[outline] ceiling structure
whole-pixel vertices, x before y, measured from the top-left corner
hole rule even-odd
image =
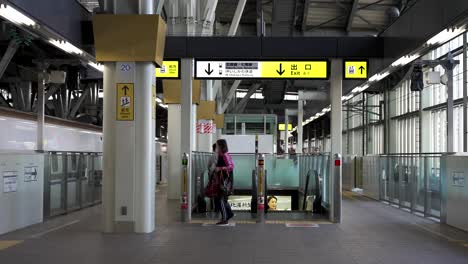
[[[268,36],[273,37],[292,36],[376,36],[397,19],[400,15],[408,10],[418,0],[247,0],[237,32],[237,36]],[[294,97],[301,90],[322,92],[328,94],[329,88],[329,81],[284,81],[261,81],[255,94],[241,111],[243,113],[276,113],[281,123],[286,108],[297,108],[297,102]],[[238,4],[238,0],[217,0],[214,28],[214,35],[226,35]],[[329,100],[322,99],[306,102],[305,109],[305,117],[310,116],[329,104]],[[244,80],[238,87],[238,94],[243,96],[257,81]],[[76,0],[91,12],[99,7],[99,0]],[[346,80],[343,84],[345,93],[360,82]],[[238,97],[228,108],[227,112],[239,112],[239,108],[235,106],[242,98]],[[258,21],[259,14],[263,14],[264,31],[259,32]],[[223,81],[223,89],[226,93],[231,86],[232,81]],[[166,12],[163,7],[163,17]]]

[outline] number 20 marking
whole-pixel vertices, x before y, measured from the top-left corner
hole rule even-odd
[[[131,66],[128,64],[121,64],[120,69],[122,71],[129,71],[131,70]]]

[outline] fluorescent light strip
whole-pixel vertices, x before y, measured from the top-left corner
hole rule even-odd
[[[36,22],[28,17],[9,5],[5,4],[1,4],[0,7],[0,16],[1,16],[6,19],[15,24],[22,25],[31,26],[35,26]]]
[[[391,67],[405,66],[406,65],[411,62],[412,62],[419,57],[419,54],[415,54],[413,55],[406,55],[400,58],[391,64]]]
[[[83,52],[82,50],[76,47],[70,43],[66,41],[62,41],[53,39],[50,39],[49,42],[50,43],[68,53],[81,55]]]
[[[448,28],[442,31],[430,39],[425,43],[428,45],[437,45],[442,44],[454,38],[463,33],[466,29],[466,28],[467,27],[463,26],[461,27],[453,28]]]
[[[104,68],[105,67],[101,64],[90,61],[89,60],[88,65],[89,65],[95,69],[101,72],[103,72]]]

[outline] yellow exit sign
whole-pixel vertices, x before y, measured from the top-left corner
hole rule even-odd
[[[281,131],[285,131],[285,124],[278,124],[278,130]],[[288,131],[292,131],[292,124],[288,124]]]
[[[366,60],[344,60],[344,79],[368,79],[368,61]]]
[[[156,78],[161,79],[179,79],[180,77],[180,61],[178,60],[164,60],[163,63],[162,67],[158,68],[156,68]]]
[[[261,64],[261,77],[268,79],[328,79],[328,61],[263,61]]]

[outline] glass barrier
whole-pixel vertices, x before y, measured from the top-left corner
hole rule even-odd
[[[311,155],[286,155],[278,156],[270,154],[265,154],[265,167],[267,174],[267,194],[272,195],[277,195],[288,196],[287,200],[291,200],[293,204],[289,206],[285,210],[308,208],[308,211],[312,209],[313,196],[319,188],[323,203],[327,205],[329,201],[328,194],[328,178],[329,154]],[[252,172],[256,167],[256,161],[255,154],[231,154],[235,167],[233,175],[234,179],[234,189],[239,193],[251,192],[252,187]],[[213,154],[205,152],[192,152],[192,170],[193,192],[192,201],[196,204],[198,200],[204,198],[204,189],[208,182],[208,164],[209,160]],[[304,205],[304,197],[309,200],[308,205]]]
[[[66,213],[70,211],[76,210],[99,203],[101,201],[102,185],[102,157],[101,153],[56,152],[46,153],[44,161],[45,176],[45,188],[44,195],[46,203],[44,205],[44,216],[48,217]]]
[[[441,194],[440,190],[441,184],[440,170],[441,162],[441,155],[426,155],[422,154],[412,155],[403,155],[375,156],[378,160],[380,176],[378,175],[380,182],[380,199],[388,202],[402,208],[429,216],[439,218],[441,207]]]

